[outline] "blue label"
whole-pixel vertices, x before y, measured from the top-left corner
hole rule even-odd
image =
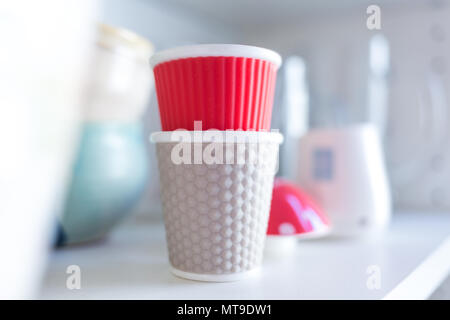
[[[313,157],[313,167],[314,165],[313,171],[314,179],[317,180],[328,181],[333,179],[334,154],[330,148],[318,148],[314,150]]]

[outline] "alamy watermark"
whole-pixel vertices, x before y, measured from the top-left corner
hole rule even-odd
[[[271,132],[234,130],[227,130],[223,131],[211,129],[202,131],[202,121],[194,121],[194,131],[189,131],[181,129],[171,132],[168,142],[173,143],[177,143],[172,147],[170,157],[173,164],[177,165],[186,164],[203,164],[210,165],[219,164],[256,165],[265,163],[265,169],[275,173],[278,169],[278,146],[282,139],[277,130],[271,130]],[[272,161],[267,161],[269,157]]]
[[[381,8],[377,5],[371,5],[367,7],[366,12],[369,16],[368,16],[366,21],[366,25],[369,30],[380,30],[381,28]]]
[[[369,265],[366,270],[366,274],[368,274],[368,277],[366,283],[366,287],[370,290],[377,290],[381,289],[381,268],[377,265]]]
[[[66,269],[66,274],[70,274],[69,275],[66,280],[66,288],[70,290],[77,290],[81,289],[81,268],[77,265],[69,265]]]

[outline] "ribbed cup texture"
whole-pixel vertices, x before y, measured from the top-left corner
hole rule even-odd
[[[276,66],[271,62],[259,59],[239,57],[196,57],[169,61],[157,65],[154,69],[155,83],[163,132],[179,129],[194,130],[194,121],[202,121],[202,129],[235,130],[269,130],[270,126],[276,78]]]
[[[249,271],[260,266],[262,261],[276,165],[279,145],[277,143],[261,142],[257,144],[260,151],[254,156],[257,161],[252,162],[248,161],[244,164],[176,164],[171,160],[173,149],[178,143],[156,143],[161,187],[161,195],[170,263],[176,269],[190,273],[223,275]],[[250,152],[257,152],[245,144],[246,159],[250,158]],[[224,154],[235,148],[235,144],[227,144]],[[210,144],[204,143],[202,147],[203,153]],[[192,150],[194,145],[187,144]]]

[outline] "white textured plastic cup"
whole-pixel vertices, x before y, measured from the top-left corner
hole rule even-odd
[[[257,272],[262,262],[274,178],[278,157],[279,145],[282,141],[282,136],[278,133],[239,132],[239,136],[258,138],[251,142],[247,139],[243,142],[228,143],[204,141],[200,144],[195,139],[190,142],[174,142],[170,140],[170,132],[154,133],[151,139],[156,143],[164,218],[171,271],[177,276],[194,280],[220,282],[241,280]],[[191,157],[193,161],[194,148],[199,146],[204,156],[214,147],[218,156],[218,148],[223,148],[224,163],[207,164],[207,161],[176,164],[173,158],[181,146],[192,151]],[[246,155],[238,163],[237,159],[239,152]],[[226,159],[231,152],[235,156]],[[241,147],[245,147],[240,152],[236,150]]]

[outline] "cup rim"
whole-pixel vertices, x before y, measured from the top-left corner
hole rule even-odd
[[[276,52],[272,50],[255,46],[235,44],[201,44],[199,45],[195,45],[181,46],[157,52],[150,59],[150,64],[153,69],[159,64],[173,60],[183,59],[184,58],[207,57],[216,57],[220,56],[227,57],[242,57],[266,60],[273,63],[278,70],[282,63],[282,57]]]
[[[282,134],[278,132],[252,131],[230,130],[210,130],[198,131],[177,130],[173,131],[161,131],[155,132],[150,135],[150,141],[153,143],[178,143],[182,142],[199,143],[223,142],[227,143],[227,138],[226,133],[232,133],[238,140],[232,142],[241,143],[251,142],[262,143],[274,143],[281,144],[284,139]],[[183,140],[183,133],[189,135],[189,141]],[[175,137],[172,135],[176,132],[177,133]],[[175,138],[179,136],[179,140]]]

